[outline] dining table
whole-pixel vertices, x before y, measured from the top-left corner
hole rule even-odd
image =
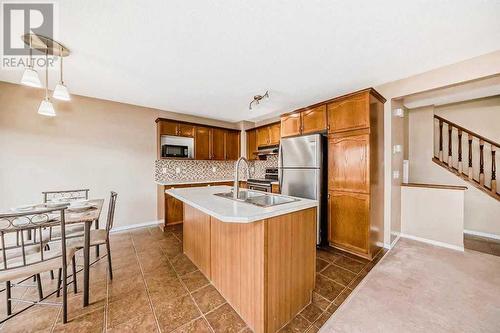
[[[104,199],[90,199],[88,201],[90,208],[83,211],[72,211],[71,205],[67,210],[65,216],[65,221],[66,225],[72,225],[82,223],[84,224],[84,245],[83,249],[84,257],[84,267],[83,306],[85,307],[89,305],[89,298],[90,288],[89,284],[90,276],[90,232],[92,224],[95,222],[98,228],[98,222],[102,209],[104,203]]]
[[[90,232],[92,224],[95,222],[96,228],[98,228],[98,223],[104,202],[104,199],[91,199],[84,201],[86,206],[72,206],[71,202],[62,202],[58,205],[67,205],[64,216],[66,229],[69,226],[80,224],[84,224],[84,232],[83,236],[84,242],[83,250],[84,258],[84,264],[83,271],[84,275],[83,288],[83,307],[89,306],[89,298],[90,288],[89,284],[90,276]],[[48,214],[46,223],[42,221],[37,223],[37,227],[41,229],[49,229],[49,233],[48,242],[52,241],[52,227],[57,226],[61,218],[59,214]],[[46,202],[41,204],[29,205],[35,215],[37,211],[44,211],[51,207],[57,209],[57,203],[53,203],[50,207]],[[3,233],[16,232],[20,230],[11,224],[10,228],[3,229]],[[66,240],[76,237],[81,237],[81,234],[73,236],[68,236]],[[99,256],[96,247],[96,254],[99,260]],[[0,221],[2,216],[5,213],[0,213]],[[19,212],[20,211],[14,208],[12,210]]]

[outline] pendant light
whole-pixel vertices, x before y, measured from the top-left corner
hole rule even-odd
[[[48,95],[48,50],[46,50],[45,61],[46,68],[45,83],[45,97],[43,101],[41,103],[38,109],[38,114],[39,114],[52,117],[56,116],[56,113],[52,103],[51,102]]]
[[[32,54],[31,39],[30,37],[29,53],[30,53],[29,59],[29,63],[24,72],[21,80],[21,84],[31,87],[40,88],[42,87],[37,71],[33,68]]]
[[[71,99],[69,92],[67,88],[64,84],[63,77],[63,57],[61,56],[59,57],[60,61],[60,81],[56,86],[53,93],[53,97],[56,99],[64,101],[70,101]],[[61,49],[61,53],[62,55],[62,51]]]

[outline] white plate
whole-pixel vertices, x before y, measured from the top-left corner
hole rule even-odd
[[[37,204],[31,204],[29,205],[24,205],[12,208],[11,209],[12,211],[19,212],[26,212],[32,210],[34,210],[37,206]]]
[[[48,208],[52,208],[63,207],[67,205],[68,204],[64,202],[52,201],[53,202],[48,202],[43,205]]]
[[[78,201],[72,201],[74,202],[70,202],[69,208],[73,209],[76,208],[81,208],[90,207],[91,205],[90,203],[85,201],[86,202]]]

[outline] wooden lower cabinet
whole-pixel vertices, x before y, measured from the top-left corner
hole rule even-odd
[[[233,223],[223,222],[185,204],[185,222],[183,226],[184,244],[184,252],[212,283],[221,294],[241,316],[254,332],[275,332],[292,319],[306,306],[311,302],[315,281],[316,243],[316,209],[312,208],[250,223]]]
[[[158,219],[163,218],[165,222],[165,225],[172,225],[181,223],[184,221],[183,206],[181,201],[165,193],[165,190],[175,188],[195,187],[212,186],[221,186],[219,185],[233,186],[234,185],[232,181],[227,181],[223,182],[199,183],[190,184],[168,185],[158,185],[158,193],[159,205],[162,205],[158,209]]]
[[[350,192],[369,193],[370,189],[370,162],[369,158],[370,140],[367,129],[362,131],[350,132],[331,135],[328,140],[328,169],[330,176],[328,179],[328,186],[330,190]]]
[[[329,194],[328,217],[328,235],[330,245],[371,260],[378,251],[380,244],[384,242],[384,218],[383,214],[384,200],[383,182],[384,142],[384,124],[383,104],[386,100],[371,88],[357,93],[350,94],[329,102],[327,109],[329,123],[328,146],[328,188]]]
[[[329,222],[330,220],[328,233],[330,244],[336,247],[368,257],[370,250],[370,237],[369,233],[370,229],[370,194],[364,194],[341,192],[329,192],[328,206]]]
[[[181,223],[183,222],[183,203],[179,200],[169,195],[164,192],[167,189],[176,188],[191,187],[191,184],[180,184],[182,185],[168,186],[163,186],[164,205],[164,217],[165,225],[171,225]]]
[[[206,276],[211,276],[210,257],[210,216],[196,209],[184,204],[184,208],[183,212],[184,217],[183,232],[183,246],[184,252],[192,261],[196,263],[201,272]]]

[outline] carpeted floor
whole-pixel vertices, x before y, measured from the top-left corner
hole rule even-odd
[[[500,257],[469,250],[461,252],[438,247],[402,238],[361,283],[321,329],[320,332],[484,332],[500,332]]]

